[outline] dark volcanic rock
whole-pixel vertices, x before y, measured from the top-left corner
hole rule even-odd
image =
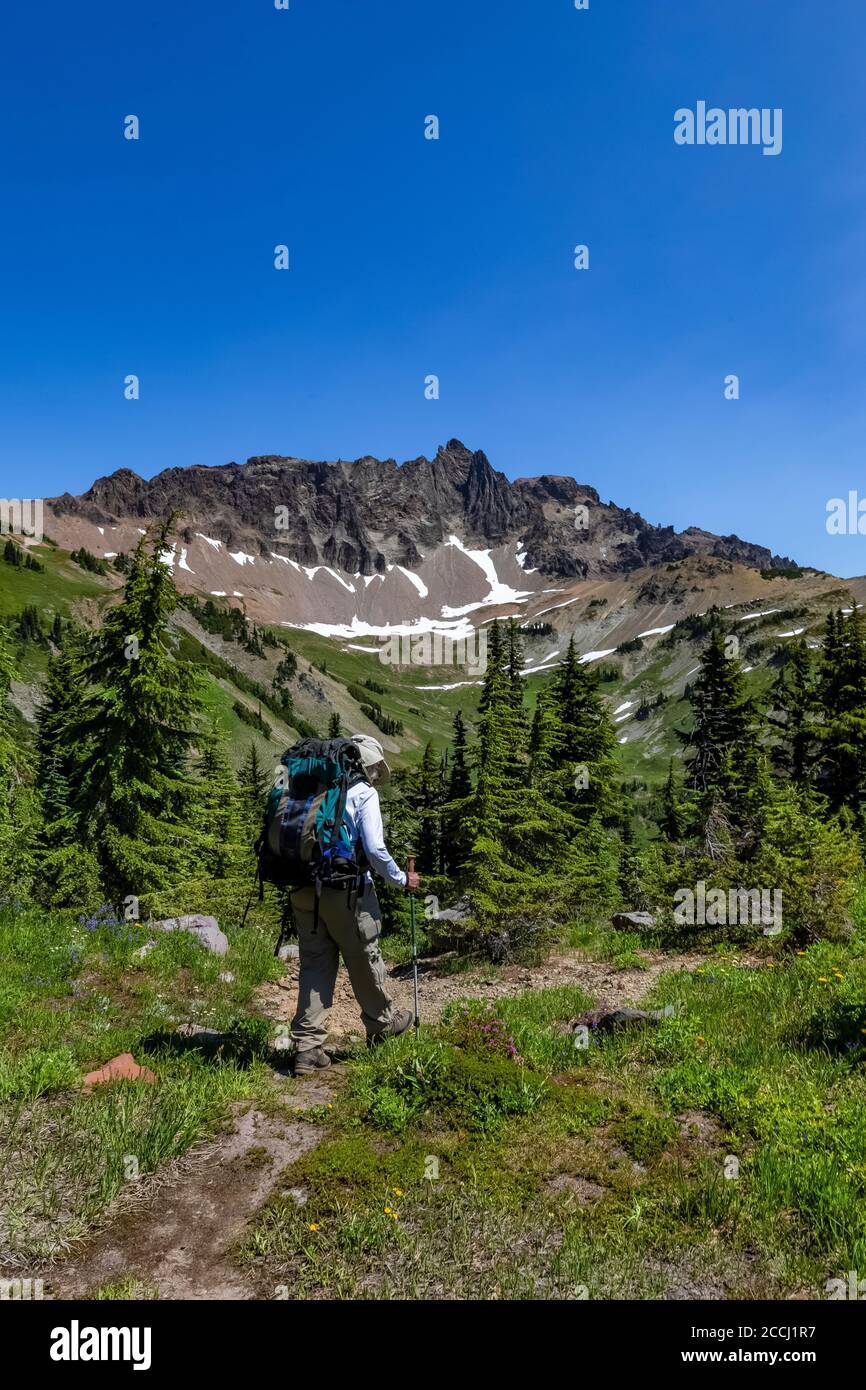
[[[566,476],[549,475],[512,481],[491,466],[485,454],[452,439],[430,460],[422,457],[402,463],[365,456],[354,461],[320,462],[280,456],[251,457],[246,463],[169,469],[146,481],[127,468],[99,480],[80,498],[66,494],[50,502],[57,517],[79,517],[101,527],[132,519],[140,523],[177,511],[186,537],[199,530],[232,548],[236,543],[264,554],[273,549],[305,566],[324,564],[350,574],[384,574],[391,563],[414,568],[453,533],[476,547],[488,548],[512,541],[522,543],[527,566],[561,578],[619,574],[649,564],[668,563],[700,554],[759,568],[790,566],[793,562],[734,536],[720,537],[694,527],[677,534],[672,527],[656,527],[632,510],[601,502],[595,489]],[[588,522],[582,529],[575,524],[577,506],[585,508]]]
[[[620,1008],[611,1010],[599,1009],[590,1011],[575,1020],[571,1028],[584,1027],[598,1033],[606,1033],[636,1025],[645,1026],[675,1015],[674,1005],[669,1005],[662,1009],[646,1011],[629,1008]]]

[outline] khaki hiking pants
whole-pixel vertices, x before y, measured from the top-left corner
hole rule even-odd
[[[294,893],[291,900],[298,932],[300,968],[298,1003],[291,1034],[299,1051],[322,1046],[326,1039],[340,957],[342,955],[368,1036],[382,1032],[392,1020],[392,1002],[385,989],[385,968],[380,949],[381,912],[373,883],[366,882],[351,907],[345,889],[322,887],[317,929],[314,933],[314,889],[305,887]]]

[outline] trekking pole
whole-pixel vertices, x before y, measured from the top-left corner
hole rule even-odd
[[[410,903],[413,976],[414,994],[414,1027],[417,1038],[420,1027],[418,981],[418,969],[415,898],[414,889],[409,889]],[[407,874],[415,873],[415,856],[411,853],[407,858]]]

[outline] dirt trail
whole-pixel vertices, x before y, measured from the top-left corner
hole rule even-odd
[[[134,1277],[168,1300],[243,1300],[267,1297],[233,1262],[229,1253],[288,1165],[317,1145],[322,1131],[302,1119],[288,1121],[238,1106],[234,1132],[198,1148],[144,1182],[128,1203],[121,1199],[109,1224],[80,1254],[42,1273],[55,1298],[73,1298],[88,1294],[107,1282]],[[583,988],[597,1006],[614,1007],[637,1002],[652,988],[661,972],[693,970],[707,958],[694,954],[667,956],[645,953],[645,969],[616,970],[609,964],[579,959],[577,953],[553,954],[544,965],[442,975],[432,960],[421,961],[420,980],[422,1020],[434,1022],[447,1004],[460,997],[492,999],[515,996],[527,990],[571,984]],[[282,1024],[291,1019],[296,999],[298,962],[290,960],[283,980],[259,988],[255,1002],[260,1012]],[[304,1109],[330,1101],[345,1069],[336,1065],[323,1074],[300,1081],[291,1095],[291,1105]],[[332,1037],[344,1041],[360,1033],[358,1011],[345,972],[341,967],[332,1019]],[[398,1006],[412,1006],[412,969],[400,965],[389,970],[389,988]]]
[[[491,1000],[519,995],[527,990],[576,985],[589,994],[597,1007],[614,1008],[636,1003],[651,990],[661,973],[695,970],[707,957],[692,953],[674,955],[640,952],[645,968],[618,969],[607,963],[583,959],[575,952],[554,953],[543,965],[532,967],[511,966],[467,971],[454,974],[440,974],[441,960],[425,959],[419,963],[419,996],[422,1022],[435,1022],[449,1003],[467,997]],[[298,959],[290,959],[283,980],[264,984],[256,993],[256,1006],[268,1017],[282,1024],[290,1022],[297,1002]],[[330,1037],[339,1042],[364,1036],[358,1009],[344,967],[340,967],[330,1025]],[[388,990],[397,1006],[413,1008],[412,968],[402,964],[388,969]]]
[[[80,1298],[110,1281],[133,1277],[158,1290],[161,1300],[244,1300],[262,1296],[227,1256],[248,1222],[272,1191],[283,1169],[316,1145],[321,1135],[313,1124],[270,1117],[252,1108],[235,1115],[235,1132],[194,1152],[162,1172],[149,1195],[124,1212],[77,1257],[43,1275],[57,1298]],[[340,1069],[325,1083],[318,1077],[299,1084],[291,1102],[302,1109],[329,1100]]]

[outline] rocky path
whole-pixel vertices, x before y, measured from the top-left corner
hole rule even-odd
[[[640,952],[644,967],[621,970],[607,963],[583,959],[577,952],[553,953],[543,965],[532,967],[512,966],[471,970],[452,974],[442,973],[442,960],[426,959],[419,962],[419,994],[421,1021],[435,1022],[449,1003],[468,997],[491,1000],[513,997],[529,990],[575,985],[591,996],[596,1007],[613,1008],[636,1003],[653,988],[661,972],[692,971],[707,960],[697,953],[669,954]],[[298,961],[289,959],[283,980],[265,984],[256,993],[256,1007],[266,1016],[281,1024],[291,1023],[297,999]],[[341,1042],[364,1036],[358,1010],[346,972],[340,967],[331,1019],[331,1038]],[[413,1008],[413,987],[411,966],[402,965],[388,968],[388,989],[397,1007]]]
[[[110,1282],[134,1278],[167,1300],[242,1300],[272,1296],[258,1288],[232,1260],[232,1250],[288,1165],[316,1146],[322,1132],[310,1122],[268,1116],[254,1108],[236,1108],[232,1132],[194,1150],[145,1181],[129,1200],[121,1199],[109,1224],[78,1254],[42,1274],[55,1299],[81,1297]],[[442,975],[432,960],[421,962],[420,981],[422,1021],[434,1022],[447,1004],[463,996],[495,1000],[527,991],[569,984],[582,987],[598,1007],[610,1008],[639,1002],[663,972],[692,970],[706,958],[689,954],[666,956],[646,953],[643,969],[616,970],[608,964],[579,959],[577,953],[561,953],[537,968],[509,967]],[[284,980],[261,987],[255,1001],[260,1012],[280,1023],[289,1021],[295,1008],[298,964],[288,961]],[[326,1073],[292,1084],[291,1104],[301,1110],[327,1102],[339,1084],[345,1068],[336,1065]],[[332,1037],[344,1041],[359,1033],[358,1011],[342,968],[332,1018]],[[389,971],[391,993],[400,1007],[412,1006],[412,970],[402,965]]]
[[[251,1218],[269,1196],[285,1168],[316,1145],[322,1132],[302,1118],[288,1122],[253,1109],[237,1108],[234,1131],[166,1166],[125,1209],[123,1201],[114,1222],[79,1255],[42,1275],[55,1298],[81,1298],[109,1282],[134,1278],[166,1300],[244,1300],[262,1296],[229,1256]],[[326,1083],[319,1076],[299,1083],[290,1100],[301,1110],[330,1100],[342,1069],[336,1067]]]

